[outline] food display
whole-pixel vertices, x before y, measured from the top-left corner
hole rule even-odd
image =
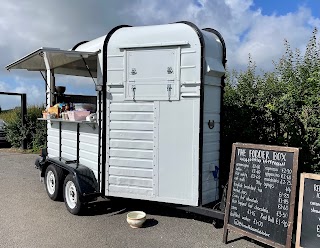
[[[58,103],[53,106],[49,107],[44,111],[42,112],[44,120],[45,119],[59,119],[74,121],[83,121],[87,119],[85,118],[91,114],[91,113],[95,113],[96,106],[94,104],[82,103],[73,104],[71,103]],[[95,119],[94,118],[90,118],[87,120],[91,121]]]

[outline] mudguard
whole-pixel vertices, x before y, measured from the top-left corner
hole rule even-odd
[[[86,202],[93,200],[98,196],[101,195],[99,191],[99,185],[93,172],[91,169],[83,165],[77,163],[77,161],[72,161],[61,158],[50,158],[44,159],[40,156],[35,162],[36,167],[41,170],[41,177],[44,177],[46,169],[50,164],[54,164],[64,170],[65,174],[72,174],[79,190],[80,200]]]

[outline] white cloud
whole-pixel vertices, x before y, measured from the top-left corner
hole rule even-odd
[[[8,86],[8,84],[4,82],[0,81],[0,92],[5,92],[7,90]]]
[[[228,67],[232,68],[242,69],[247,66],[249,52],[256,62],[258,67],[264,70],[269,70],[273,68],[272,61],[277,59],[284,53],[284,38],[289,41],[293,48],[298,48],[303,49],[311,36],[313,27],[320,26],[320,19],[312,16],[311,10],[305,7],[301,7],[295,12],[282,15],[263,15],[260,8],[255,8],[254,0],[234,0],[216,1],[202,0],[200,6],[196,4],[191,0],[176,0],[172,6],[169,0],[164,0],[160,2],[142,0],[135,4],[135,17],[143,23],[161,23],[172,22],[180,20],[189,20],[193,22],[201,28],[210,27],[217,29],[223,36],[226,42],[227,47]]]
[[[6,83],[2,82],[0,82],[0,91],[5,92],[26,93],[27,95],[27,104],[30,105],[37,105],[41,104],[45,102],[45,91],[44,84],[39,85],[22,81],[21,82],[19,78],[16,79],[17,84],[13,87]],[[21,102],[20,101],[20,96],[12,96],[4,95],[0,94],[0,106],[4,109],[8,109],[13,108],[17,106],[20,106]]]

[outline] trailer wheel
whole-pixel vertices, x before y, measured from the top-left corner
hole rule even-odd
[[[72,174],[70,174],[65,178],[64,182],[64,186],[63,195],[65,204],[69,212],[75,215],[78,215],[80,212],[83,204],[81,202],[79,196],[79,190],[76,184],[75,180]]]
[[[46,191],[50,199],[54,201],[60,200],[62,197],[62,189],[64,174],[62,169],[52,164],[50,164],[47,168],[45,172],[45,185]]]

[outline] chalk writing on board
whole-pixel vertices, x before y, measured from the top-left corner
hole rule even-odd
[[[299,209],[298,224],[297,237],[297,241],[298,247],[319,247],[320,237],[320,175],[314,174],[309,174],[303,173],[301,179],[301,189],[304,190],[300,192]]]
[[[293,153],[268,150],[245,148],[236,148],[236,154],[234,168],[233,182],[231,196],[229,219],[229,223],[246,231],[264,237],[269,238],[278,243],[282,244],[286,243],[290,201],[292,181],[292,169]]]

